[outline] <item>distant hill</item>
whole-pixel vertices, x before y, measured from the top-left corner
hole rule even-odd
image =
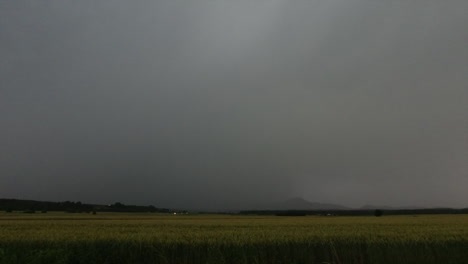
[[[373,216],[376,209],[382,210],[384,215],[408,215],[431,214],[468,214],[468,208],[461,209],[447,208],[426,208],[415,206],[403,206],[399,207],[368,205],[363,206],[359,208],[351,208],[335,204],[310,202],[302,198],[294,198],[268,206],[263,206],[261,210],[243,210],[238,213],[242,215],[265,215],[288,216],[304,216],[308,215],[325,216]]]
[[[392,210],[396,208],[389,206],[383,206],[369,205],[365,205],[361,207],[358,209],[367,210],[373,210],[377,209],[386,210]]]
[[[311,202],[299,197],[296,197],[274,205],[271,205],[270,208],[266,208],[266,209],[273,210],[348,210],[351,209],[344,206],[335,204],[323,203]]]

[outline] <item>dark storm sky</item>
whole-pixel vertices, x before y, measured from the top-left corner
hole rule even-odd
[[[71,1],[0,1],[0,197],[46,200],[70,200],[101,203],[120,202],[182,208],[248,208],[297,196],[313,201],[358,206],[365,204],[468,207],[468,0],[398,0],[386,1],[364,0],[249,0]]]

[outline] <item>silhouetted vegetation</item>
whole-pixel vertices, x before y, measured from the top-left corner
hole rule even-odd
[[[383,211],[379,209],[377,209],[374,211],[374,215],[377,217],[379,217],[383,215]]]
[[[294,215],[299,216],[297,215],[333,216],[375,216],[376,210],[251,210],[247,211],[240,211],[239,214],[244,215],[274,215],[281,216]],[[382,214],[391,215],[410,215],[433,214],[468,214],[468,208],[461,209],[443,208],[434,208],[430,209],[409,209],[387,210],[380,210]]]
[[[302,211],[289,210],[291,211],[287,211],[279,212],[275,215],[280,216],[306,216],[306,212]]]
[[[169,213],[169,209],[161,208],[157,208],[154,206],[150,206],[125,205],[119,202],[109,205],[104,205],[86,204],[79,202],[66,201],[64,202],[49,202],[29,200],[7,199],[0,199],[0,211],[4,211],[8,212],[19,211],[26,213],[34,213],[39,210],[42,213],[46,213],[49,211],[62,211],[70,213],[91,213],[96,214],[96,212],[141,212],[164,213]]]

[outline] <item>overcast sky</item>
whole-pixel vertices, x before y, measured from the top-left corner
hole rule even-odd
[[[468,0],[398,0],[386,1],[364,0],[212,0],[108,1],[75,0],[25,1],[0,1],[0,197],[59,201],[68,200],[98,203],[122,202],[176,208],[254,208],[258,205],[299,196],[311,201],[356,206],[367,204],[402,206],[410,205],[468,207]]]

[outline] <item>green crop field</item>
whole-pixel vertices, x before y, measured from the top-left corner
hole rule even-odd
[[[197,215],[114,214],[99,214],[95,215],[54,213],[29,215],[10,213],[0,213],[0,263],[152,263],[266,263],[270,264],[275,263],[334,263],[338,264],[353,263],[452,263],[456,264],[468,263],[468,215],[433,215],[366,217],[322,217],[318,216],[296,217],[261,216]]]

